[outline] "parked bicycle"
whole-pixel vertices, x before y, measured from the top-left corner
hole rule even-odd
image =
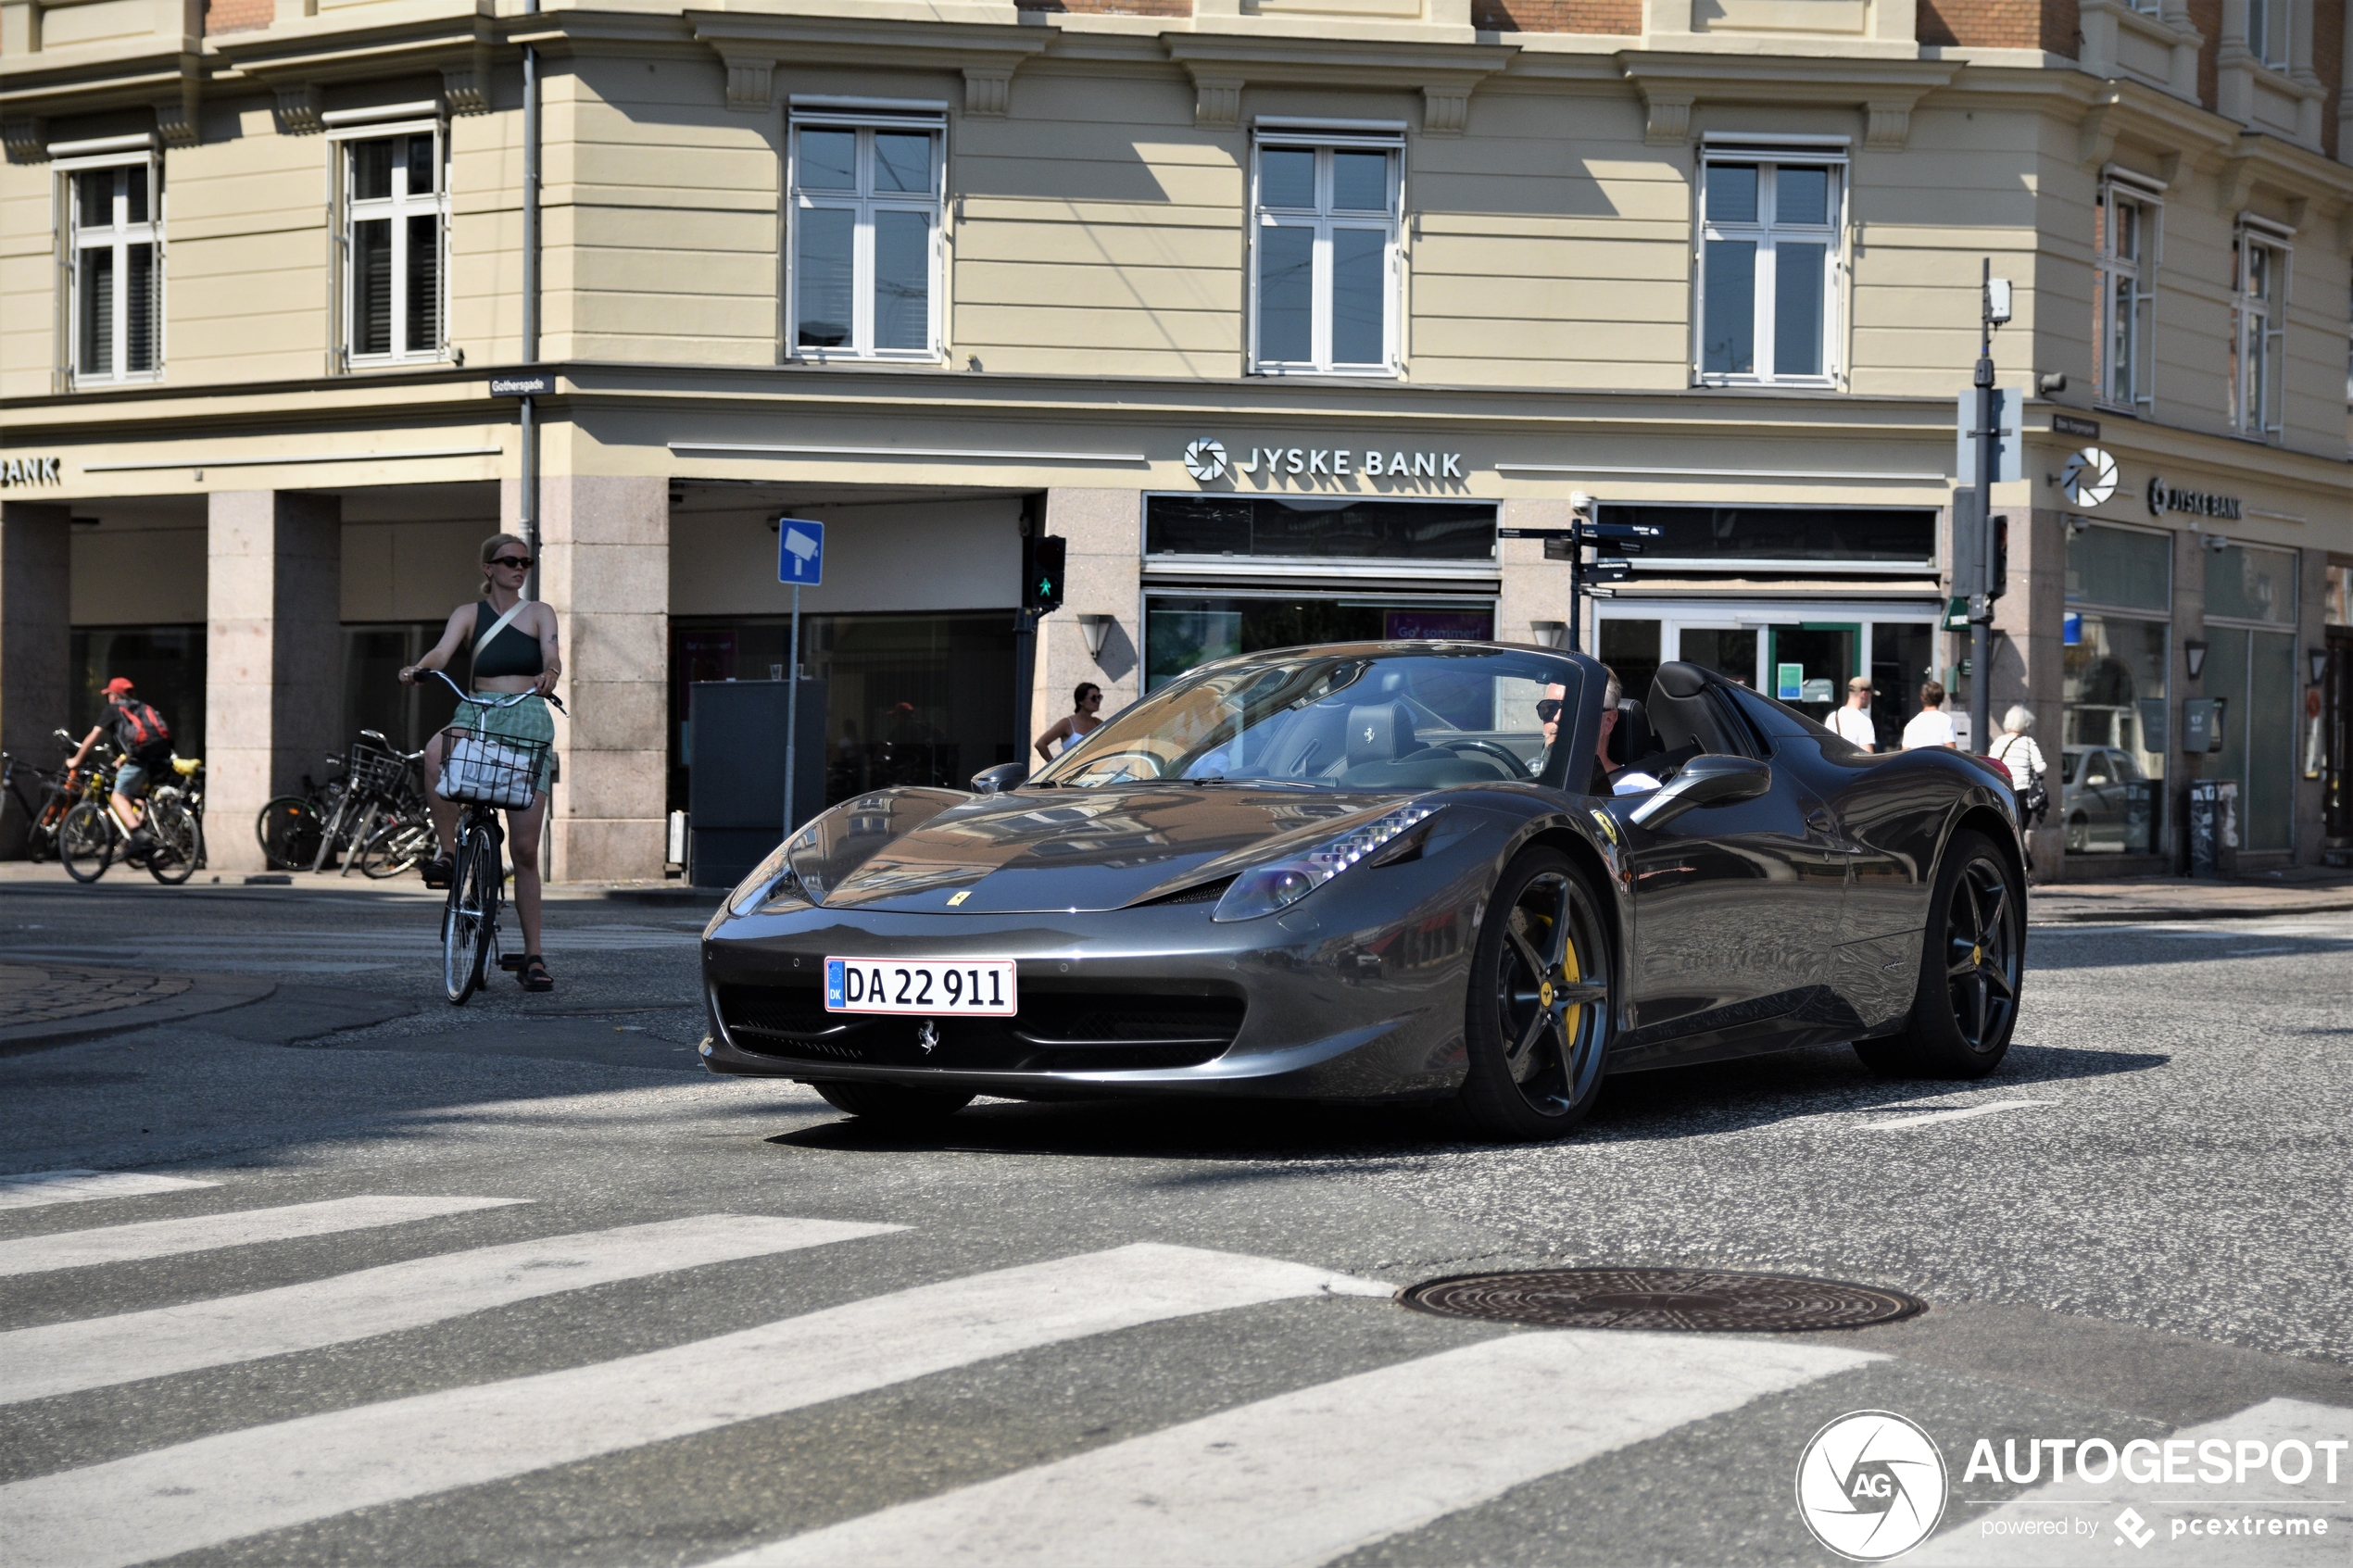
[[[528,809],[534,800],[548,742],[486,734],[460,725],[447,729],[437,793],[462,808],[442,926],[446,994],[453,1004],[461,1005],[481,986],[498,946],[498,916],[505,891],[504,836],[497,812]],[[472,695],[437,670],[429,671],[457,693],[460,703],[484,709],[510,708],[529,698],[534,693]],[[499,958],[499,970],[520,969],[524,954]],[[548,693],[544,699],[564,712],[560,700]]]
[[[255,831],[269,870],[309,870],[322,843],[324,824],[333,815],[346,785],[341,772],[347,763],[344,756],[331,754],[324,759],[332,771],[324,782],[315,782],[308,772],[302,776],[303,793],[271,798],[258,813]]]
[[[65,817],[78,797],[81,782],[69,769],[45,770],[0,751],[0,817],[5,817],[7,802],[12,799],[27,822],[27,858],[37,862],[56,856],[57,835]],[[72,736],[61,728],[54,733],[69,754],[76,746]]]
[[[204,860],[199,759],[172,757],[173,776],[186,782],[157,784],[149,791],[144,808],[147,842],[133,842],[134,828],[120,816],[110,797],[120,759],[84,771],[88,775],[87,794],[69,808],[57,835],[60,857],[70,877],[82,884],[96,883],[118,858],[145,868],[160,884],[176,885],[185,884]]]

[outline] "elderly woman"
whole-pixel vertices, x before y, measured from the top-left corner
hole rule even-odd
[[[2046,767],[2045,757],[2032,734],[2036,716],[2021,704],[2007,710],[2003,721],[2004,734],[1996,740],[1987,754],[2008,768],[2019,802],[2021,822],[2028,826],[2047,809],[2047,798],[2037,799],[2037,810],[2030,817],[2029,796],[2044,796],[2041,780]]]

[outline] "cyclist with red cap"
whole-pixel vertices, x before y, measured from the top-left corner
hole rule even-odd
[[[120,676],[111,679],[105,689],[112,711],[109,719],[95,724],[69,762],[69,768],[80,768],[110,727],[123,759],[117,774],[112,801],[119,819],[132,831],[132,847],[134,857],[151,844],[138,802],[151,785],[153,772],[169,768],[172,754],[170,727],[155,708],[135,696],[133,682]]]

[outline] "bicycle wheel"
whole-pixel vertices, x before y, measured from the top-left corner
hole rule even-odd
[[[182,885],[194,873],[202,857],[201,826],[177,790],[158,790],[150,803],[146,822],[153,843],[146,865],[156,882],[167,885]]]
[[[497,907],[497,852],[496,847],[477,832],[467,832],[460,836],[443,927],[446,994],[452,1005],[462,1005],[483,983]]]
[[[257,835],[269,869],[288,871],[308,868],[316,854],[321,832],[320,821],[309,802],[301,797],[290,796],[271,799],[261,810],[257,820]]]
[[[388,819],[362,847],[357,858],[363,875],[379,880],[404,874],[416,867],[428,854],[434,841],[430,822]]]
[[[59,832],[60,857],[69,875],[79,883],[91,884],[102,877],[112,859],[117,839],[105,807],[94,801],[82,801],[70,809]]]

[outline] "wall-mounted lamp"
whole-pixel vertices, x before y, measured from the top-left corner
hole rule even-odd
[[[1077,618],[1091,659],[1099,662],[1114,620],[1112,615],[1098,613],[1082,613]]]
[[[1565,646],[1568,628],[1567,622],[1558,621],[1532,621],[1530,624],[1534,641],[1540,646],[1559,649]]]
[[[1582,492],[1573,492],[1569,497],[1569,507],[1572,513],[1591,517],[1594,505],[1594,498],[1590,494]]]
[[[2328,658],[2328,650],[2322,648],[2308,648],[2307,654],[2311,685],[2319,686],[2324,683]]]
[[[2208,646],[2203,641],[2188,640],[2182,644],[2189,677],[2194,680],[2200,678]]]
[[[2065,519],[2070,536],[2079,535],[2091,526],[2092,521],[2090,518],[2079,515],[2070,515]]]
[[[2232,547],[2232,541],[2225,536],[2218,534],[2210,534],[2204,537],[2207,549],[2218,554],[2221,553]]]

